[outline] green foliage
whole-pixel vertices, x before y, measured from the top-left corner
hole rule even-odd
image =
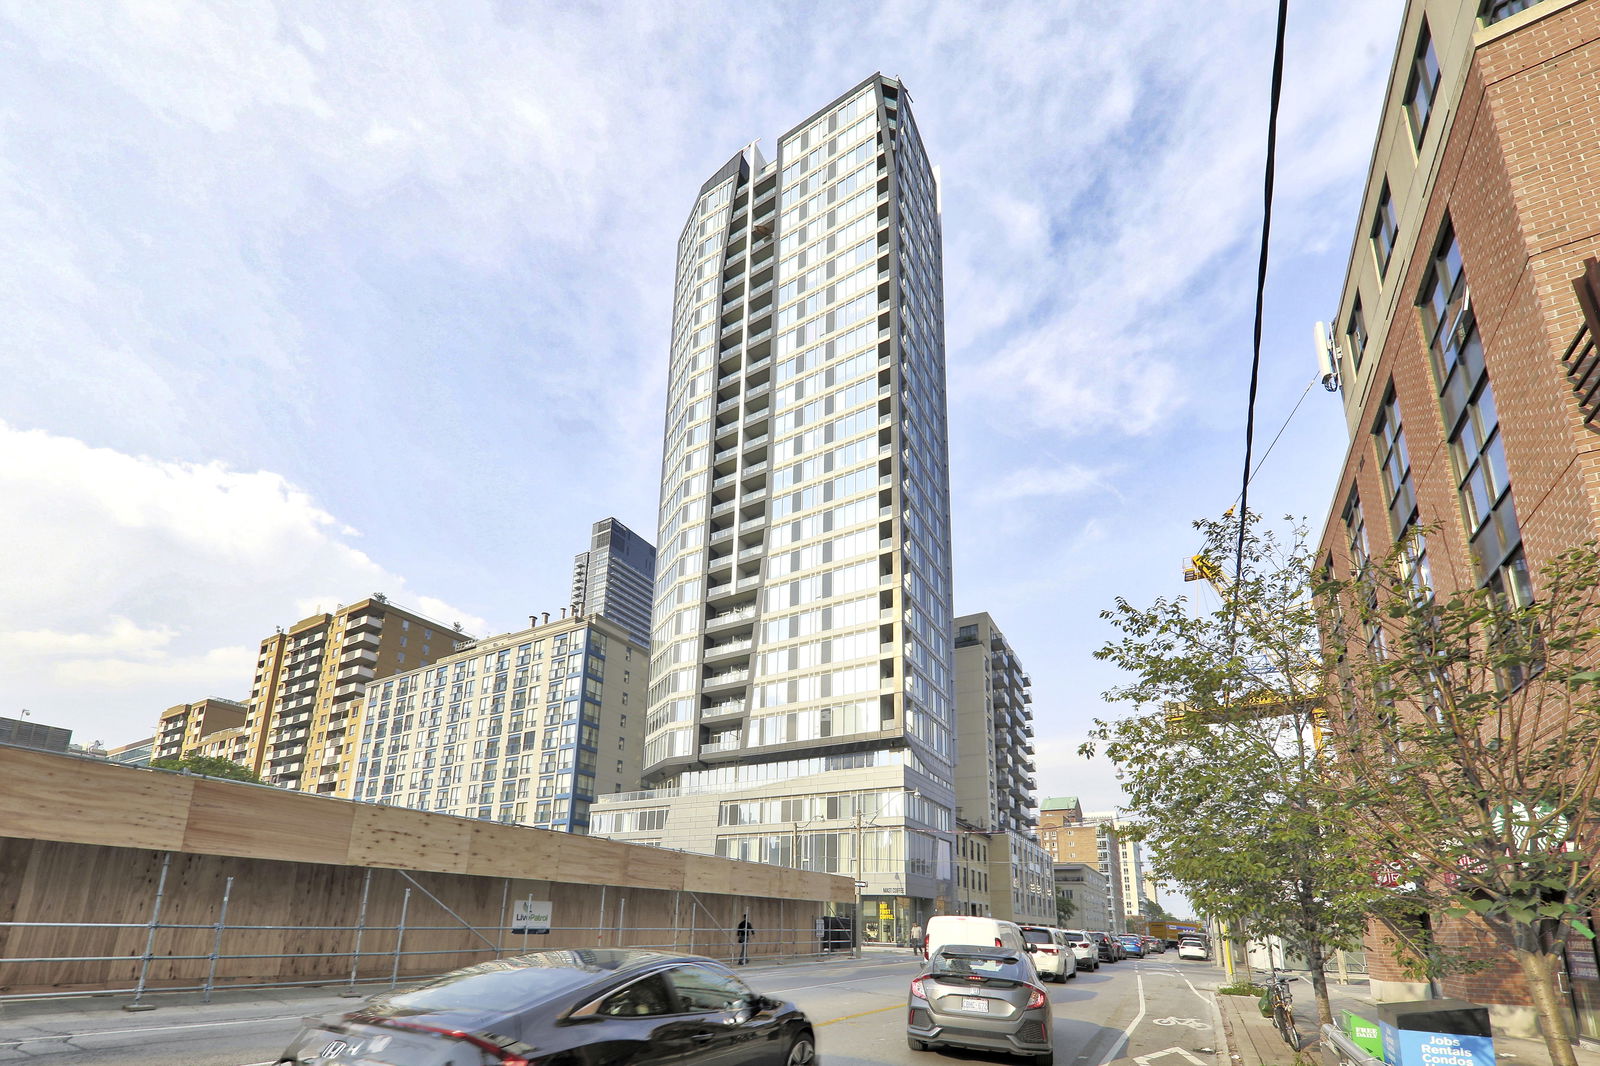
[[[1532,582],[1533,600],[1523,603],[1482,590],[1436,594],[1405,579],[1426,535],[1418,532],[1385,560],[1370,563],[1349,580],[1324,582],[1318,590],[1329,638],[1329,666],[1341,689],[1332,745],[1341,772],[1334,782],[1352,830],[1367,848],[1388,858],[1391,876],[1430,911],[1476,918],[1509,949],[1554,954],[1569,930],[1592,937],[1586,916],[1600,904],[1600,871],[1589,861],[1591,836],[1600,808],[1600,648],[1600,552],[1593,543],[1572,548],[1551,561]]]
[[[1122,634],[1095,654],[1127,671],[1128,683],[1105,694],[1109,701],[1132,704],[1135,714],[1115,722],[1097,722],[1083,754],[1104,753],[1115,762],[1135,816],[1131,835],[1148,843],[1155,875],[1181,883],[1200,912],[1227,918],[1254,938],[1276,935],[1311,959],[1357,940],[1369,911],[1385,903],[1367,862],[1328,801],[1323,781],[1329,767],[1315,740],[1323,668],[1316,603],[1310,593],[1313,556],[1303,527],[1294,527],[1285,540],[1253,523],[1247,533],[1245,574],[1241,580],[1219,582],[1220,607],[1200,612],[1186,598],[1160,599],[1146,609],[1121,600],[1104,615]],[[1209,560],[1231,557],[1232,520],[1196,522]]]
[[[189,772],[206,776],[259,783],[261,779],[256,772],[246,767],[227,759],[211,756],[192,755],[179,759],[166,758],[152,760],[151,766],[160,769]]]
[[[1223,995],[1256,997],[1258,998],[1266,993],[1266,988],[1245,980],[1217,988],[1216,994]]]
[[[1077,910],[1075,902],[1065,891],[1058,890],[1055,897],[1057,920],[1057,926],[1064,927],[1069,925]]]

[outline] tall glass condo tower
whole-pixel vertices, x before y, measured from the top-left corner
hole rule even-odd
[[[645,791],[600,799],[592,832],[733,857],[855,875],[867,882],[863,931],[868,938],[895,942],[950,898],[955,742],[947,433],[940,218],[936,183],[902,85],[876,74],[783,135],[772,163],[753,144],[735,155],[702,186],[678,243],[644,760]]]

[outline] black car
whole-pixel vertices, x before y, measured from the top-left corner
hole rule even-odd
[[[467,967],[417,987],[379,994],[352,1011],[310,1020],[278,1061],[281,1066],[661,1066],[807,1066],[815,1061],[815,1036],[809,1020],[793,1004],[757,994],[722,964],[707,958],[623,949],[576,949],[539,952]]]

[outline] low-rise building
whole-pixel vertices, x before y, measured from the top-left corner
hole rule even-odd
[[[622,625],[598,616],[549,620],[528,629],[471,642],[430,665],[369,683],[363,703],[353,799],[577,833],[591,830],[590,806],[597,794],[639,787],[649,653]]]
[[[110,748],[106,752],[106,758],[110,761],[126,765],[147,765],[151,760],[156,737],[151,737]]]
[[[966,822],[957,822],[955,901],[954,914],[976,916],[992,916],[988,858],[990,843],[989,835]]]
[[[43,724],[29,719],[0,716],[0,743],[62,753],[69,751],[72,745],[72,733],[70,729]]]
[[[1093,930],[1112,931],[1111,897],[1106,876],[1098,869],[1098,865],[1080,862],[1064,862],[1053,864],[1053,878],[1056,889],[1073,903],[1073,916],[1068,920],[1071,927]]]

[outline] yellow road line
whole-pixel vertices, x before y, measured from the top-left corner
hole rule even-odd
[[[903,1004],[897,1003],[890,1006],[849,1015],[816,1024],[820,1026],[830,1025],[839,1022],[860,1018],[888,1011],[905,1009]]]

